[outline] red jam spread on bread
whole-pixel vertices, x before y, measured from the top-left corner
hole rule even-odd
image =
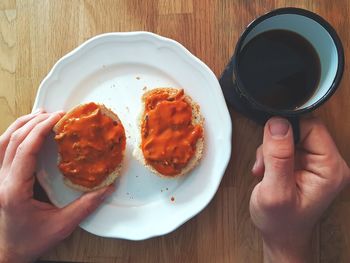
[[[141,148],[146,161],[150,165],[157,171],[163,175],[168,176],[173,176],[179,174],[182,170],[189,162],[196,152],[196,143],[203,135],[203,131],[201,125],[192,125],[192,107],[190,103],[186,101],[183,89],[179,90],[178,94],[172,95],[165,89],[157,91],[146,97],[145,102],[145,111],[144,118],[141,125],[141,135],[142,137]]]
[[[115,170],[122,160],[126,142],[125,132],[122,124],[101,112],[100,106],[94,103],[88,103],[78,108],[67,116],[65,121],[61,124],[56,132],[55,140],[58,142],[58,150],[60,154],[60,161],[58,166],[63,175],[69,179],[72,183],[83,186],[88,188],[92,188],[99,185],[106,179],[109,174]]]

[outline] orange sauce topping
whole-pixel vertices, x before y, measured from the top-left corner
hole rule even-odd
[[[92,188],[102,183],[108,175],[121,163],[126,143],[125,131],[122,123],[115,121],[111,118],[103,114],[99,106],[94,103],[88,103],[78,109],[68,116],[67,120],[62,124],[56,134],[55,139],[58,144],[58,150],[61,156],[60,162],[58,166],[63,175],[75,184],[87,187]]]
[[[142,139],[141,146],[146,162],[152,166],[156,170],[160,173],[167,176],[173,176],[179,174],[188,163],[195,153],[197,140],[203,137],[202,126],[192,124],[192,106],[185,100],[184,91],[181,89],[175,96],[169,95],[167,91],[158,91],[147,97],[145,101],[145,112],[141,127],[141,133]]]

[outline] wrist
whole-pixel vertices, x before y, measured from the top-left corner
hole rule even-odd
[[[299,239],[291,240],[274,240],[270,238],[264,237],[263,240],[264,263],[276,263],[274,262],[283,263],[303,263],[310,262],[311,252],[311,243],[310,238]]]

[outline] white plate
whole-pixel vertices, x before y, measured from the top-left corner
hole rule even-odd
[[[40,85],[33,109],[43,108],[50,112],[62,109],[66,111],[81,103],[93,101],[105,104],[118,114],[126,129],[127,139],[126,153],[122,175],[117,182],[117,190],[98,210],[81,224],[82,228],[96,235],[134,240],[140,240],[169,233],[197,214],[210,202],[217,190],[229,160],[231,152],[231,120],[218,82],[212,71],[202,62],[176,41],[146,32],[129,32],[127,33],[110,33],[97,36],[89,40],[59,60]],[[131,156],[137,135],[137,117],[140,111],[141,97],[145,88],[149,89],[157,87],[182,87],[201,107],[202,114],[205,118],[205,151],[200,164],[186,177],[179,179],[162,179],[152,174]],[[81,195],[63,184],[62,176],[56,166],[57,150],[52,134],[46,141],[39,156],[38,169],[38,178],[53,203],[61,208]]]

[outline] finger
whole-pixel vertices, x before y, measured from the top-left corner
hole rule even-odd
[[[10,136],[10,140],[6,149],[3,161],[3,166],[6,167],[10,167],[12,163],[18,147],[24,140],[36,125],[48,118],[51,114],[41,114],[37,115],[21,127],[11,134],[13,135]]]
[[[266,124],[264,129],[263,148],[262,147],[265,170],[264,177],[262,181],[262,186],[282,195],[288,191],[295,189],[294,166],[294,149],[293,132],[290,124],[286,119],[273,117]]]
[[[50,117],[35,126],[21,144],[18,146],[11,169],[14,171],[13,176],[19,182],[25,182],[32,178],[35,169],[36,163],[36,156],[40,149],[46,137],[61,117],[63,113],[57,112],[50,115]]]
[[[44,112],[44,110],[43,109],[39,109],[31,114],[25,115],[20,117],[8,127],[8,128],[0,137],[0,166],[2,166],[4,155],[12,134],[18,129],[20,128],[37,115]]]
[[[326,127],[319,119],[315,118],[310,118],[306,119],[300,119],[300,141],[299,145],[304,150],[315,155],[326,155],[335,153],[339,154],[337,148],[333,140]]]
[[[48,210],[52,211],[57,210],[57,208],[51,204],[49,203],[43,202],[33,199],[30,200],[32,206],[40,210],[45,211],[50,211]]]
[[[252,170],[252,174],[255,176],[260,177],[264,175],[265,168],[264,163],[263,153],[262,149],[262,145],[258,147],[256,151],[256,160],[253,166]]]
[[[336,145],[333,140],[326,127],[318,118],[310,118],[308,119],[301,119],[300,124],[301,138],[299,146],[301,153],[299,154],[304,168],[310,172],[327,179],[332,178],[332,180],[339,179],[339,175],[346,174],[343,170],[348,168],[338,150]],[[350,182],[350,176],[345,176],[345,181]]]
[[[58,228],[58,233],[63,239],[67,236],[87,217],[91,214],[102,204],[105,199],[113,193],[115,189],[115,185],[110,185],[110,186],[103,188],[93,192],[88,192],[81,196],[81,197],[65,207],[61,209],[57,215],[57,219],[60,224],[57,224]]]

